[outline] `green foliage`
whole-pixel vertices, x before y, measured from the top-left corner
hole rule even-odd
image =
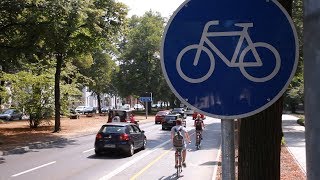
[[[164,18],[159,15],[161,14],[150,11],[145,13],[142,17],[133,16],[129,21],[127,35],[123,38],[125,39],[123,47],[122,55],[120,58],[119,72],[117,76],[116,85],[117,89],[119,89],[119,94],[124,97],[131,95],[140,96],[146,92],[152,92],[154,96],[154,101],[167,99],[171,92],[165,81],[161,70],[160,59],[160,53],[161,39],[164,28]]]
[[[297,121],[297,125],[298,124],[302,126],[305,126],[305,119],[298,119]]]
[[[285,94],[285,98],[284,103],[285,107],[293,113],[295,113],[296,109],[296,107],[299,103],[303,103],[304,91],[303,67],[303,4],[302,0],[293,0],[293,5],[292,18],[294,22],[297,32],[299,44],[299,58],[297,70],[295,75]]]
[[[116,40],[127,14],[127,9],[124,4],[115,2],[114,0],[93,0],[89,1],[69,0],[2,0],[0,3],[0,13],[1,17],[0,24],[0,60],[5,66],[6,70],[18,65],[24,65],[25,62],[32,63],[36,60],[40,60],[47,59],[56,64],[56,72],[54,87],[55,85],[55,99],[59,102],[55,102],[56,110],[56,122],[55,131],[59,131],[60,121],[59,116],[60,106],[60,73],[62,68],[68,60],[72,60],[76,65],[83,67],[89,67],[92,63],[92,53],[96,49],[105,46]]]
[[[8,91],[6,97],[11,99],[15,104],[16,102],[16,107],[25,113],[30,115],[30,127],[37,127],[45,117],[49,117],[53,111],[53,77],[52,73],[48,72],[40,75],[33,74],[32,72],[22,71],[14,74],[4,74],[4,80],[9,83],[10,90]]]

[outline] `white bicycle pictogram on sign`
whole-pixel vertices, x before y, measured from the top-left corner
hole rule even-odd
[[[250,36],[248,32],[249,27],[253,27],[253,23],[238,23],[234,24],[235,26],[242,27],[242,31],[211,32],[208,32],[210,25],[218,25],[220,21],[209,21],[205,26],[199,44],[193,44],[186,47],[179,53],[177,58],[176,65],[177,70],[180,76],[185,80],[191,83],[199,83],[204,81],[208,79],[212,74],[214,70],[215,66],[215,60],[212,52],[208,48],[204,46],[204,42],[215,52],[218,57],[222,59],[225,64],[229,67],[238,67],[243,75],[249,80],[256,82],[264,82],[269,80],[273,78],[278,72],[280,68],[281,61],[280,56],[277,50],[271,45],[267,43],[261,42],[257,42],[253,43]],[[181,61],[184,54],[193,49],[197,49],[196,54],[193,63],[194,67],[198,64],[200,57],[201,52],[206,52],[210,59],[210,67],[207,73],[203,76],[199,78],[190,78],[184,74],[181,68]],[[254,77],[249,74],[244,68],[251,67],[259,67],[263,66],[262,61],[256,49],[258,47],[265,48],[269,50],[273,53],[275,60],[275,66],[272,72],[268,75],[264,77]],[[224,36],[240,36],[239,40],[237,44],[231,60],[228,59],[207,37],[222,37]],[[244,62],[244,56],[251,50],[256,62]],[[239,62],[235,62],[240,52],[240,49],[242,45],[245,39],[249,45],[243,49],[239,57]]]

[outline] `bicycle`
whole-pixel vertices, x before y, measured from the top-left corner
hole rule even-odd
[[[196,142],[195,146],[196,144],[196,149],[199,150],[201,145],[202,132],[200,130],[196,130]]]
[[[273,78],[278,72],[280,68],[280,61],[281,61],[279,53],[273,46],[267,43],[261,42],[253,42],[248,32],[249,27],[253,27],[253,23],[235,23],[234,25],[238,27],[243,27],[242,31],[236,31],[214,32],[208,32],[210,25],[218,25],[220,21],[208,21],[203,30],[201,38],[199,44],[193,44],[188,46],[181,50],[177,57],[176,64],[176,68],[179,75],[186,81],[193,83],[200,83],[208,79],[213,73],[215,66],[215,60],[213,54],[213,52],[229,67],[238,67],[243,75],[249,80],[256,82],[264,82],[269,80]],[[181,68],[181,61],[184,54],[192,49],[196,49],[196,54],[193,63],[194,67],[198,64],[200,58],[201,52],[205,52],[208,56],[210,60],[210,66],[208,72],[204,76],[197,78],[191,78],[184,74]],[[257,51],[257,47],[265,48],[272,52],[275,58],[275,66],[272,72],[264,77],[255,77],[250,75],[245,69],[247,67],[259,67],[263,65],[262,61]],[[239,40],[237,44],[231,60],[228,59],[209,39],[209,37],[222,37],[225,36],[240,36]],[[244,58],[246,54],[251,51],[256,61],[254,62],[244,62]],[[240,50],[245,39],[248,44],[248,46],[244,48],[240,55]],[[212,52],[206,47],[204,45],[205,42],[212,50]],[[238,55],[239,57],[239,62],[236,62]]]
[[[177,178],[179,178],[182,171],[182,158],[183,160],[182,155],[183,148],[176,148],[176,152],[175,153],[176,159],[178,162],[176,170],[177,170],[176,173]]]

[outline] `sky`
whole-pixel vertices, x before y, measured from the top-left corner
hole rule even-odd
[[[132,15],[136,15],[141,16],[147,11],[151,10],[160,12],[163,17],[167,17],[168,18],[184,1],[185,0],[118,0],[116,1],[121,2],[129,6],[129,12],[128,16],[131,17]]]

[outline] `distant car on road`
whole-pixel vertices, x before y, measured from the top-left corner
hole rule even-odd
[[[22,112],[18,111],[20,110],[14,109],[6,109],[8,110],[4,110],[1,114],[0,112],[0,119],[6,120],[9,121],[18,119],[21,120],[23,115]]]
[[[161,124],[164,119],[164,116],[170,113],[168,112],[170,111],[161,111],[157,112],[157,114],[155,116],[155,124]]]
[[[173,114],[178,113],[184,118],[186,118],[186,116],[184,108],[175,108],[170,112]]]
[[[182,124],[185,128],[186,126],[186,122],[184,118],[181,118],[183,117],[179,114],[169,114],[164,116],[164,120],[162,122],[162,130],[169,129],[170,131],[172,127],[176,125],[176,120],[179,119],[182,121]]]
[[[108,123],[111,123],[112,122],[114,117],[117,116],[119,116],[120,120],[120,122],[128,122],[133,123],[137,125],[138,125],[139,120],[138,122],[136,119],[135,119],[133,114],[131,110],[116,109],[110,110],[109,109],[108,118]]]
[[[135,125],[136,124],[119,122],[120,123],[108,123],[102,126],[96,136],[94,147],[95,147],[95,153],[96,155],[100,155],[104,153],[105,152],[119,151],[119,150],[123,152],[128,156],[132,156],[133,155],[135,150],[140,149],[145,149],[147,141],[147,139],[143,131],[137,126]]]
[[[194,111],[194,110],[188,107],[185,109],[185,113],[188,117],[188,115],[193,115]]]

